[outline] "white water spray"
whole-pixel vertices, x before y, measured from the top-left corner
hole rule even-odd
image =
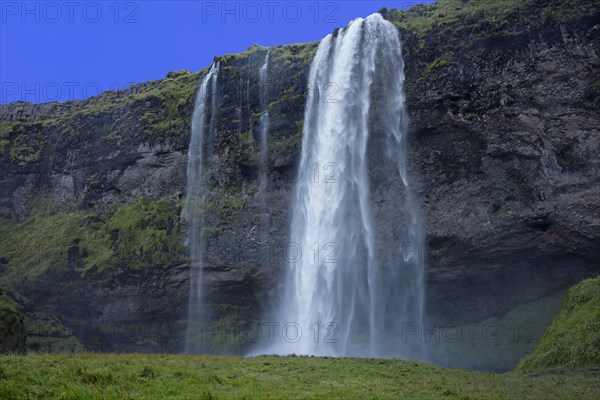
[[[406,148],[407,120],[403,90],[404,72],[401,43],[397,29],[378,13],[363,19],[356,19],[335,35],[329,35],[322,40],[312,63],[309,78],[309,93],[305,111],[300,169],[301,176],[295,188],[288,271],[274,322],[278,324],[272,343],[263,343],[255,353],[302,354],[316,355],[425,358],[422,342],[414,332],[421,326],[423,314],[423,259],[417,250],[422,242],[419,212],[411,197],[408,178],[403,167],[407,163]]]

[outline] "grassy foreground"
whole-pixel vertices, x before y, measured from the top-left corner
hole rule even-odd
[[[384,399],[441,399],[596,399],[600,397],[600,375],[592,372],[514,372],[498,374],[446,369],[427,364],[399,360],[260,356],[253,358],[206,356],[123,354],[32,354],[25,356],[0,356],[0,399],[26,399],[45,398],[68,399],[248,399],[262,398],[283,399],[303,398]]]

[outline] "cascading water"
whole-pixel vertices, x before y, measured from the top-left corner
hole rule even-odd
[[[405,170],[407,121],[403,93],[404,69],[400,38],[397,29],[378,13],[363,19],[358,19],[321,41],[310,69],[308,97],[305,110],[300,175],[296,185],[288,257],[290,261],[274,323],[279,324],[272,343],[263,344],[255,353],[390,357],[425,359],[424,350],[417,332],[422,322],[424,289],[423,280],[423,257],[417,249],[422,241],[419,212],[412,199]]]
[[[259,78],[260,108],[262,113],[259,122],[259,131],[260,153],[261,158],[260,162],[259,177],[259,188],[261,215],[261,223],[263,228],[263,232],[267,237],[268,221],[268,216],[266,200],[268,174],[268,134],[270,119],[269,120],[268,99],[269,92],[268,87],[268,78],[269,52],[267,52],[263,63],[259,70]]]
[[[185,353],[197,353],[201,351],[200,325],[203,321],[202,296],[202,282],[203,252],[204,246],[202,234],[203,220],[202,216],[203,192],[203,178],[204,142],[206,133],[212,135],[214,131],[216,108],[216,93],[219,68],[219,63],[215,63],[199,85],[192,118],[191,136],[188,154],[187,177],[187,195],[182,215],[188,226],[188,234],[187,243],[189,250],[191,263],[190,270],[190,284],[187,327],[185,349]],[[207,127],[206,122],[207,111],[210,106],[211,117]]]

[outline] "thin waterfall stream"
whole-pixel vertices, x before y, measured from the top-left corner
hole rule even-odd
[[[268,105],[269,88],[268,81],[269,52],[267,52],[263,63],[259,69],[259,81],[260,109],[261,113],[259,121],[260,160],[258,189],[260,198],[260,208],[262,231],[265,242],[268,236],[269,222],[269,218],[266,195],[267,195],[268,173],[268,135],[270,119]]]
[[[203,321],[204,310],[202,306],[202,278],[204,243],[202,231],[203,219],[202,207],[204,197],[203,188],[204,178],[203,163],[205,159],[204,149],[206,136],[211,136],[214,132],[216,119],[217,83],[220,63],[213,64],[209,72],[202,80],[198,89],[193,111],[190,144],[188,152],[187,179],[187,193],[182,215],[188,226],[188,233],[187,244],[190,255],[190,289],[189,293],[187,327],[185,346],[185,353],[199,353],[202,349],[202,341],[200,337],[200,325]],[[211,114],[208,126],[206,125],[207,111],[210,107]]]

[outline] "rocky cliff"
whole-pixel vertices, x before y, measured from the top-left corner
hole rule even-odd
[[[407,101],[410,119],[410,146],[406,169],[417,184],[417,193],[424,213],[426,240],[420,248],[427,261],[428,313],[432,322],[458,324],[474,322],[501,315],[517,306],[551,295],[600,270],[600,80],[600,13],[593,1],[581,1],[576,7],[566,1],[545,2],[536,0],[468,1],[448,0],[404,11],[382,10],[382,14],[397,25],[404,44]],[[162,80],[133,86],[125,91],[107,92],[85,101],[44,104],[14,103],[0,106],[1,232],[0,285],[25,309],[31,349],[60,348],[121,351],[180,351],[185,326],[189,265],[180,213],[185,191],[187,152],[195,91],[206,71],[173,73]],[[300,148],[307,73],[317,43],[269,48],[254,46],[242,54],[222,56],[218,88],[217,132],[210,142],[212,156],[204,162],[207,173],[205,282],[212,320],[243,330],[267,308],[284,269],[291,194],[296,176]],[[267,49],[270,53],[269,108],[269,177],[265,199],[270,217],[267,229],[261,223],[261,201],[257,190],[260,159],[257,128],[260,111],[258,70]],[[222,340],[212,346],[217,351],[238,351],[244,343]],[[328,96],[331,88],[317,88]]]

